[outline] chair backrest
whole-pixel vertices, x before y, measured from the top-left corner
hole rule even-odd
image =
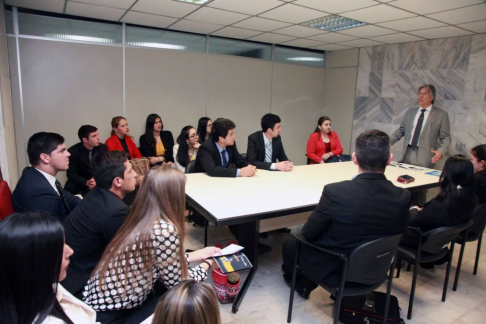
[[[397,234],[397,235],[380,238],[363,244],[354,249],[348,257],[348,268],[345,281],[349,281],[368,285],[372,285],[384,280],[397,252],[398,247],[402,234]]]
[[[472,235],[476,240],[479,236],[484,230],[486,226],[486,203],[482,203],[475,208],[472,214],[472,219],[474,223],[469,229],[469,231],[468,240]]]
[[[13,213],[14,213],[13,203],[12,202],[11,191],[6,181],[2,180],[0,183],[0,220],[2,220]]]
[[[192,173],[196,173],[196,166],[195,162],[197,161],[194,160],[192,161],[190,161],[187,165],[185,169],[185,173],[188,174]]]
[[[428,231],[423,234],[424,242],[422,245],[421,251],[432,254],[436,254],[444,250],[447,246],[456,236],[469,227],[473,224],[472,220],[468,221],[468,222],[456,225],[442,227]]]

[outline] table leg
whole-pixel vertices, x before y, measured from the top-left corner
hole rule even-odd
[[[254,222],[246,223],[238,225],[240,235],[239,244],[246,249],[243,251],[250,261],[252,263],[253,267],[250,271],[233,303],[232,310],[233,313],[236,313],[247,291],[258,268],[258,243],[259,221]]]

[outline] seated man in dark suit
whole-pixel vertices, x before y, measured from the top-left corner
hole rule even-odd
[[[65,232],[65,242],[75,251],[70,260],[70,265],[67,271],[67,276],[62,285],[77,298],[81,299],[83,288],[87,283],[91,273],[98,262],[107,246],[124,221],[129,210],[128,206],[122,200],[126,194],[133,192],[135,188],[137,173],[133,170],[128,158],[128,154],[123,151],[111,151],[96,155],[93,159],[92,164],[93,175],[97,185],[91,190],[77,207],[64,222]]]
[[[57,172],[68,170],[70,152],[69,154],[64,143],[64,139],[61,135],[54,133],[41,132],[33,135],[29,138],[27,151],[30,163],[33,167],[26,167],[23,171],[12,196],[12,201],[14,206],[15,212],[41,212],[49,214],[56,217],[61,221],[72,211],[81,199],[71,194],[62,188],[61,184],[55,178]]]
[[[262,131],[258,131],[248,136],[247,159],[248,161],[259,169],[286,171],[291,171],[293,167],[293,163],[289,161],[285,153],[280,135],[281,129],[281,119],[277,115],[269,113],[263,116],[261,122]],[[277,158],[279,162],[276,164]]]
[[[196,159],[196,172],[204,172],[210,176],[219,177],[250,177],[254,175],[256,171],[256,167],[250,164],[241,156],[236,147],[234,130],[236,126],[230,119],[219,118],[213,122],[211,133],[211,139],[200,146]],[[238,168],[229,168],[233,164]]]
[[[247,157],[248,161],[259,169],[286,171],[291,171],[293,167],[293,163],[289,161],[285,153],[280,135],[281,131],[281,121],[280,117],[272,113],[268,113],[262,117],[261,122],[262,131],[258,131],[248,136]],[[289,233],[292,231],[288,228],[281,228],[277,230],[282,233]],[[264,238],[268,238],[268,233],[260,233],[260,237]],[[276,164],[277,158],[279,162]]]
[[[71,155],[69,159],[70,160],[69,167],[67,171],[67,176],[68,180],[65,185],[66,190],[73,194],[80,194],[85,195],[96,186],[96,182],[93,177],[91,171],[90,164],[95,155],[102,153],[107,151],[107,147],[100,142],[98,131],[96,127],[89,125],[82,125],[78,131],[78,136],[81,142],[71,146],[68,150]]]
[[[387,180],[384,174],[385,168],[391,161],[393,156],[390,152],[390,140],[388,135],[379,130],[371,130],[360,134],[356,140],[356,150],[352,157],[354,163],[358,165],[358,174],[351,180],[326,185],[318,205],[302,229],[302,233],[306,240],[318,246],[340,253],[350,253],[353,249],[362,244],[383,237],[403,233],[408,223],[411,194],[406,190],[395,186],[392,182]],[[299,261],[300,268],[297,278],[296,290],[302,297],[307,298],[312,290],[317,287],[316,281],[330,286],[338,285],[341,271],[339,259],[302,245]],[[284,243],[283,250],[283,262],[284,278],[289,282],[292,274],[296,245],[295,238]]]
[[[230,119],[218,118],[213,123],[211,133],[211,137],[200,146],[198,152],[196,159],[196,170],[199,172],[204,172],[210,176],[221,177],[252,177],[256,172],[256,167],[248,163],[239,153],[236,147],[234,130],[236,126]],[[228,227],[237,240],[241,239],[240,229],[238,225],[232,225]],[[258,249],[260,254],[271,250],[270,246],[259,243]],[[231,164],[235,165],[239,168],[230,168]]]

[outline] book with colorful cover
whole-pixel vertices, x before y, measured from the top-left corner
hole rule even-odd
[[[237,271],[248,269],[253,267],[251,263],[245,254],[241,252],[221,256],[213,257],[213,258],[222,272],[225,274],[232,272]]]

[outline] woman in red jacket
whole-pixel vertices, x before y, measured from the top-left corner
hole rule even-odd
[[[118,116],[113,118],[111,123],[112,127],[111,137],[107,139],[105,143],[109,151],[124,151],[129,154],[129,159],[141,158],[142,155],[137,147],[135,143],[130,135],[128,135],[129,131],[128,124],[125,118],[121,116]]]
[[[341,155],[343,151],[339,138],[336,132],[331,132],[331,120],[327,115],[319,118],[317,127],[314,132],[309,137],[307,144],[307,156],[310,161],[310,164],[315,164],[326,163],[332,157]]]

